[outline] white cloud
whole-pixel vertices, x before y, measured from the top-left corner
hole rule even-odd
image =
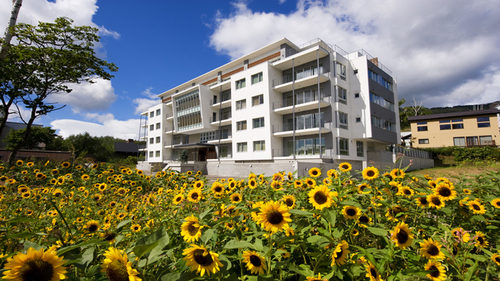
[[[103,26],[100,26],[99,29],[99,35],[102,36],[111,36],[115,39],[119,39],[120,38],[120,34],[119,33],[115,31],[111,31],[107,29]]]
[[[157,97],[158,95],[152,92],[153,87],[150,87],[142,92],[141,95],[148,97],[146,98],[137,98],[133,100],[133,103],[137,105],[135,109],[134,114],[140,114],[145,111],[149,108],[153,106],[158,105],[160,102],[159,98]]]
[[[111,81],[100,78],[95,78],[93,84],[88,83],[74,84],[68,86],[73,89],[70,93],[63,93],[53,94],[48,97],[47,101],[51,102],[60,103],[61,105],[66,104],[70,106],[74,112],[79,112],[100,111],[108,109],[111,104],[115,101],[117,97],[111,84]]]
[[[234,2],[235,11],[228,15],[217,14],[216,27],[210,39],[211,46],[219,52],[229,55],[233,59],[244,55],[281,38],[286,37],[298,45],[319,37],[327,43],[338,45],[349,52],[363,48],[392,70],[397,79],[400,98],[411,99],[414,95],[427,106],[439,106],[445,103],[464,104],[474,100],[464,95],[454,96],[460,87],[468,85],[469,96],[482,97],[476,101],[492,102],[500,99],[499,84],[498,79],[488,79],[500,75],[500,28],[500,6],[496,0],[480,0],[476,1],[460,0],[455,1],[441,0],[401,1],[397,0],[363,1],[341,0],[337,1],[299,0],[295,10],[287,14],[253,12],[245,2]],[[490,83],[487,91],[485,87],[478,87],[484,82]]]

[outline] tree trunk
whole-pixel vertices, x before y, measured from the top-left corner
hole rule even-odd
[[[0,48],[0,60],[4,60],[6,56],[8,51],[8,47],[13,36],[10,31],[10,28],[15,26],[16,24],[19,11],[22,5],[22,0],[13,0],[13,6],[11,11],[11,15],[8,26],[6,28],[4,35],[4,40],[1,47]]]
[[[14,165],[15,158],[17,154],[26,141],[30,138],[32,125],[37,116],[36,113],[38,107],[35,105],[32,109],[30,118],[27,124],[26,125],[26,131],[23,140],[15,145],[10,154],[7,162],[9,166],[10,167]]]
[[[3,114],[3,115],[0,119],[0,135],[1,135],[8,119],[10,106],[12,105],[13,101],[13,99],[11,99],[6,103],[4,103],[1,114]]]

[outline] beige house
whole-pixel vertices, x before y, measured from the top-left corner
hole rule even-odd
[[[499,123],[499,118],[500,110],[494,109],[482,110],[436,114],[410,117],[408,118],[410,122],[413,143],[413,147],[418,148],[424,148],[448,146],[460,146],[464,147],[481,146],[497,146],[500,144]]]

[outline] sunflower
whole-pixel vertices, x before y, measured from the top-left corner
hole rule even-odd
[[[359,194],[367,194],[371,192],[371,187],[370,185],[366,183],[362,183],[357,186],[357,189]]]
[[[352,168],[351,164],[348,163],[348,162],[344,162],[340,164],[339,167],[340,171],[345,172],[347,172],[351,170]]]
[[[275,233],[288,227],[288,223],[291,222],[289,210],[285,205],[279,202],[270,201],[260,206],[260,213],[257,214],[257,221],[265,230],[270,232]]]
[[[90,233],[95,232],[99,229],[100,225],[98,221],[94,220],[89,220],[84,227],[85,230]]]
[[[429,202],[429,206],[433,208],[439,209],[445,206],[445,204],[444,200],[442,200],[440,196],[435,194],[432,194],[427,196],[427,201]]]
[[[22,166],[24,162],[21,160],[17,160],[16,163],[17,166]]]
[[[425,208],[429,206],[429,202],[427,201],[427,197],[419,197],[414,200],[418,203],[416,204],[422,208]]]
[[[201,189],[204,185],[203,181],[197,181],[193,184],[194,188],[199,189]]]
[[[194,189],[189,192],[187,197],[188,201],[193,202],[191,203],[196,203],[200,202],[200,201],[202,197],[202,190],[200,189]]]
[[[427,240],[424,239],[424,242],[420,242],[420,246],[421,246],[420,250],[420,254],[426,258],[429,259],[444,259],[445,255],[440,250],[442,246],[438,241],[434,241],[431,237]]]
[[[271,186],[272,187],[274,191],[279,191],[283,189],[283,183],[280,181],[272,181]]]
[[[312,277],[307,276],[309,277],[306,277],[306,281],[322,281],[327,279],[322,279],[321,277],[321,273],[318,273],[318,277],[310,276]]]
[[[332,184],[333,182],[331,178],[325,177],[327,178],[324,178],[322,182],[323,182],[324,185],[328,185],[327,186]]]
[[[430,273],[426,275],[429,278],[433,281],[442,281],[446,280],[446,272],[444,268],[441,264],[441,263],[431,260],[430,259],[425,266],[425,270],[430,271]]]
[[[206,272],[209,276],[211,272],[214,274],[219,271],[223,264],[219,261],[218,257],[219,255],[213,252],[209,252],[206,248],[192,244],[190,248],[184,250],[183,253],[185,262],[187,266],[191,267],[191,271],[197,271],[202,277]]]
[[[254,251],[252,251],[246,250],[248,251],[244,251],[242,255],[244,259],[243,260],[246,264],[247,269],[253,274],[263,274],[266,269],[265,258],[261,256]]]
[[[378,271],[375,267],[371,262],[367,262],[365,265],[365,268],[367,272],[366,277],[370,278],[370,281],[380,281],[381,279],[381,277]]]
[[[105,273],[110,281],[128,280],[129,281],[141,281],[142,279],[136,276],[140,273],[137,270],[132,268],[132,263],[128,260],[128,256],[123,250],[119,250],[111,246],[104,254],[105,258],[103,262],[101,272]]]
[[[241,202],[242,201],[242,197],[239,193],[235,193],[230,196],[231,199],[231,203],[236,204]]]
[[[338,176],[338,174],[336,170],[335,169],[331,169],[327,171],[327,176],[331,178],[336,179]]]
[[[480,231],[476,231],[475,234],[474,238],[476,242],[475,245],[477,247],[484,248],[488,246],[488,241],[487,243],[485,234]]]
[[[303,182],[299,179],[298,179],[294,181],[294,187],[297,188],[301,188],[303,186]]]
[[[135,224],[133,225],[132,225],[130,229],[132,230],[132,232],[138,233],[137,232],[141,231],[141,226],[139,224]]]
[[[256,178],[252,178],[248,180],[248,185],[250,188],[251,189],[255,189],[257,186],[257,181],[254,179]]]
[[[351,231],[351,234],[354,236],[358,236],[359,234],[359,230],[355,228],[354,227]]]
[[[468,204],[469,208],[473,213],[474,214],[485,214],[486,212],[485,207],[481,204],[479,199],[474,199],[476,200],[469,201]]]
[[[68,168],[72,165],[70,163],[65,161],[66,162],[62,162],[61,165],[61,167],[66,168]]]
[[[456,197],[457,193],[454,189],[455,188],[446,183],[442,182],[438,183],[440,184],[437,184],[434,190],[434,194],[440,196],[442,200],[447,201],[454,199]]]
[[[366,227],[365,228],[370,224],[372,224],[372,218],[371,218],[366,215],[363,214],[359,216],[358,221],[358,225],[362,227]]]
[[[500,252],[496,252],[498,253],[493,254],[491,257],[492,260],[499,266],[500,266]]]
[[[467,242],[471,241],[470,240],[470,236],[469,232],[465,230],[462,228],[456,228],[452,230],[451,231],[452,235],[457,239],[460,241]]]
[[[405,173],[402,169],[396,168],[391,170],[390,174],[393,179],[400,178],[404,178],[405,174]]]
[[[320,177],[321,175],[321,170],[318,168],[314,167],[310,169],[309,170],[309,176],[315,178]]]
[[[314,179],[310,178],[306,178],[304,182],[306,183],[308,187],[312,188],[316,186],[316,181]]]
[[[362,175],[364,179],[369,180],[373,180],[377,178],[378,178],[379,174],[379,170],[377,168],[373,167],[367,167],[362,171]]]
[[[414,236],[408,225],[403,222],[400,222],[394,229],[394,231],[391,231],[391,240],[395,243],[398,248],[403,249],[407,248],[407,247],[411,246],[412,242],[413,242]]]
[[[58,257],[55,248],[51,248],[46,251],[43,248],[38,251],[33,248],[29,248],[26,254],[22,253],[19,253],[12,257],[8,258],[4,268],[6,271],[3,272],[4,276],[3,279],[17,280],[24,281],[30,280],[47,281],[58,281],[66,278],[65,274],[67,269],[62,265],[66,262],[62,257]]]
[[[342,242],[338,244],[333,252],[332,257],[332,262],[331,264],[332,268],[335,264],[340,265],[341,265],[345,264],[347,257],[350,252],[348,249],[349,248],[349,244],[344,240]]]
[[[287,207],[291,209],[295,207],[296,199],[293,195],[286,195],[283,197],[283,201]]]
[[[317,186],[308,193],[309,198],[309,202],[317,209],[321,210],[326,207],[327,208],[331,207],[333,203],[333,199],[332,198],[337,195],[336,192],[333,192],[329,190],[327,186],[323,185],[318,185],[320,186]]]
[[[81,179],[85,181],[89,180],[90,178],[90,176],[86,174],[85,174],[81,176]]]
[[[351,219],[356,220],[360,217],[361,213],[361,211],[358,207],[352,206],[344,206],[342,210],[342,212],[343,216],[347,219]]]
[[[181,236],[182,234],[184,240],[190,243],[193,242],[198,241],[198,240],[201,236],[201,229],[204,227],[199,225],[199,221],[198,218],[193,215],[190,216],[185,218],[185,222],[182,224],[181,229]]]

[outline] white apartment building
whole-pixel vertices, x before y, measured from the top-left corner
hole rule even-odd
[[[147,163],[152,164],[156,163],[182,171],[193,170],[215,175],[246,176],[251,172],[270,175],[279,171],[297,171],[298,176],[304,175],[312,167],[319,167],[325,170],[337,167],[340,162],[350,162],[358,170],[374,165],[384,168],[387,163],[392,164],[392,152],[386,152],[386,146],[400,142],[397,85],[389,70],[363,50],[347,53],[337,46],[332,46],[318,39],[299,46],[284,38],[164,92],[159,95],[162,102],[142,113],[142,139],[148,142],[144,149]],[[179,157],[182,150],[188,151],[188,163],[180,163]]]

